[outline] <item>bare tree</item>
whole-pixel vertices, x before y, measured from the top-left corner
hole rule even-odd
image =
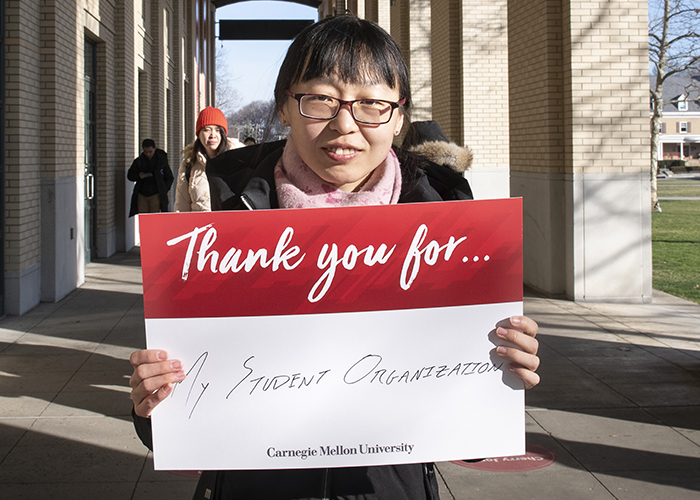
[[[243,141],[248,136],[252,137],[258,142],[277,139],[286,136],[286,129],[282,127],[276,115],[275,103],[273,99],[269,101],[253,101],[227,117],[230,128],[237,129],[239,136],[239,140]]]
[[[234,88],[233,84],[236,79],[231,76],[231,72],[227,60],[227,53],[225,47],[221,46],[216,49],[215,61],[216,67],[216,86],[215,90],[216,96],[216,107],[222,110],[225,116],[233,112],[240,105],[242,100],[238,91]]]
[[[697,0],[649,0],[649,55],[652,68],[652,77],[655,77],[655,82],[650,89],[652,109],[651,132],[651,173],[652,210],[662,211],[658,202],[657,185],[658,159],[658,143],[661,126],[661,121],[664,105],[675,101],[664,101],[663,94],[664,84],[669,78],[689,70],[698,68],[700,61],[700,11],[697,7]]]

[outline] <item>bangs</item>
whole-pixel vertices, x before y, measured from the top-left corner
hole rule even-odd
[[[406,115],[411,106],[410,80],[407,67],[398,45],[388,33],[375,23],[360,19],[353,15],[343,15],[325,19],[303,30],[293,41],[281,66],[275,87],[275,98],[277,110],[281,109],[287,98],[285,91],[295,84],[302,83],[316,79],[339,79],[343,84],[360,85],[384,85],[391,89],[396,89],[405,101],[400,108]]]
[[[386,41],[376,36],[376,32],[363,33],[360,29],[345,33],[333,29],[323,40],[310,40],[306,52],[307,56],[304,64],[299,67],[293,76],[292,83],[304,82],[317,78],[338,77],[342,82],[350,84],[383,84],[390,88],[396,89],[398,80],[397,69],[403,65],[403,61],[397,61],[386,45]]]
[[[344,15],[322,21],[308,28],[297,37],[290,47],[280,71],[277,91],[284,91],[283,87],[320,78],[335,77],[348,84],[370,85],[383,84],[392,89],[398,89],[402,96],[410,100],[410,90],[408,86],[408,73],[405,63],[398,47],[392,38],[376,24],[348,15]]]

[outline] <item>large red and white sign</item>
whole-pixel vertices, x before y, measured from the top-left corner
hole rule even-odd
[[[410,463],[524,454],[524,403],[522,383],[507,370],[504,362],[495,353],[495,325],[503,319],[522,312],[522,200],[508,199],[369,207],[141,215],[140,226],[147,347],[167,350],[171,358],[181,359],[188,376],[153,413],[155,463],[158,469],[261,469],[329,467]]]

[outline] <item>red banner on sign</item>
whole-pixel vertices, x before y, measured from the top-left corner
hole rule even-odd
[[[141,250],[146,318],[230,317],[375,311],[513,302],[522,300],[522,205],[520,199],[506,199],[342,208],[163,214],[140,215]]]

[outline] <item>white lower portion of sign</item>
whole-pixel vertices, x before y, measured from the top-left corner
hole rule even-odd
[[[189,319],[146,319],[148,348],[166,349],[172,359],[180,359],[189,375],[153,413],[155,469],[284,469],[415,463],[525,454],[524,392],[521,381],[507,370],[507,364],[495,354],[495,323],[522,312],[522,302],[510,303],[428,309],[312,315]]]

